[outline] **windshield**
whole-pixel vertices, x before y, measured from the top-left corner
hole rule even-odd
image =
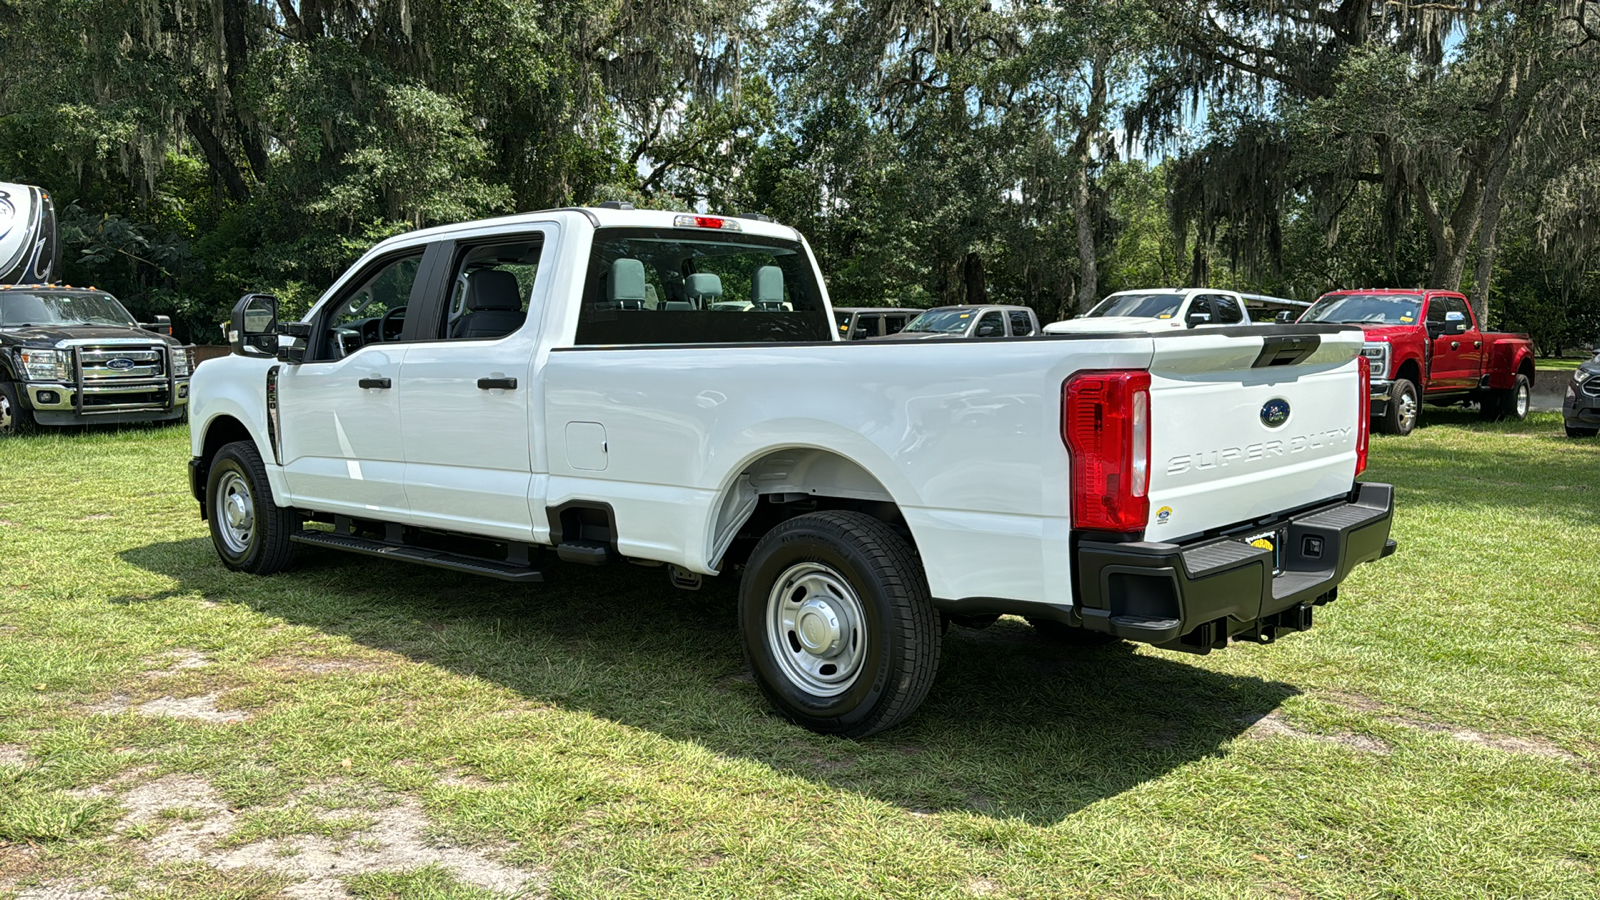
[[[12,290],[0,292],[0,327],[90,325],[137,327],[137,323],[115,298],[102,292],[41,292]]]
[[[927,333],[958,334],[963,333],[971,321],[975,311],[971,309],[948,308],[931,310],[921,313],[903,329],[903,333]]]
[[[1176,314],[1183,301],[1183,295],[1172,293],[1129,293],[1111,295],[1086,314],[1091,317],[1111,317],[1170,318]]]
[[[1324,296],[1311,306],[1298,322],[1355,323],[1381,325],[1395,325],[1416,323],[1422,297],[1415,295],[1344,294]]]

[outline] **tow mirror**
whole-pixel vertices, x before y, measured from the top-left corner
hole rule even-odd
[[[156,315],[153,322],[140,324],[141,329],[168,336],[172,335],[172,327],[170,317],[166,315]]]
[[[1283,310],[1276,313],[1273,321],[1277,324],[1291,324],[1294,320],[1293,312],[1288,310]]]
[[[1468,330],[1469,325],[1466,315],[1459,311],[1450,311],[1445,314],[1446,331],[1454,333],[1463,333]]]
[[[1188,327],[1193,328],[1201,325],[1208,324],[1211,320],[1211,315],[1209,312],[1197,311],[1192,311],[1187,314],[1185,321]]]
[[[255,358],[276,358],[278,346],[278,300],[274,295],[262,293],[251,293],[242,296],[233,309],[228,330],[228,340],[234,354]]]

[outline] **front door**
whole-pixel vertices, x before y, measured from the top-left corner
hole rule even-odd
[[[406,351],[405,320],[424,255],[419,246],[377,259],[354,275],[314,316],[305,363],[280,366],[279,380],[281,445],[285,479],[296,503],[319,510],[380,519],[402,518],[408,507],[403,485],[400,409],[394,389]]]
[[[1447,393],[1475,388],[1478,372],[1473,364],[1475,359],[1470,336],[1465,333],[1470,327],[1470,319],[1460,318],[1466,303],[1456,298],[1435,295],[1429,298],[1425,319],[1431,344],[1431,358],[1428,393]]]
[[[405,451],[405,489],[415,524],[517,541],[533,541],[533,520],[530,505],[534,464],[530,427],[530,407],[536,395],[534,358],[543,306],[535,301],[547,290],[538,275],[556,236],[553,228],[524,229],[457,241],[446,248],[440,273],[419,313],[426,338],[409,347],[399,375],[401,429]]]

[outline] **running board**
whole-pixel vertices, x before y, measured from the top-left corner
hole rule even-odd
[[[519,583],[542,583],[544,579],[543,571],[533,567],[405,545],[399,545],[356,536],[322,531],[302,530],[289,536],[294,543],[347,551],[370,556],[416,563],[432,567]]]

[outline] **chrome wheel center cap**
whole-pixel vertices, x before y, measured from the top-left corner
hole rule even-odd
[[[818,597],[805,601],[796,617],[796,635],[803,649],[811,655],[826,657],[838,654],[845,637],[838,615],[828,602]]]
[[[226,515],[229,525],[235,528],[245,527],[249,522],[250,514],[244,500],[241,496],[235,495],[227,499],[226,508]]]

